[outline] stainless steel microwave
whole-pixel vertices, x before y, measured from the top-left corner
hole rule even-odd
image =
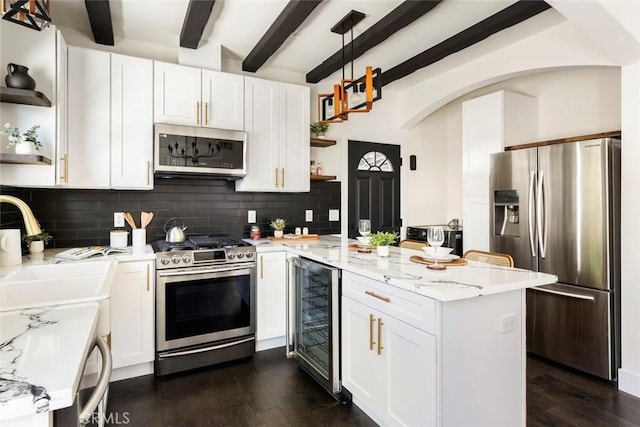
[[[203,175],[233,179],[243,178],[246,174],[246,132],[207,128],[184,126],[155,123],[154,128],[154,170],[156,174],[169,176],[178,175]]]

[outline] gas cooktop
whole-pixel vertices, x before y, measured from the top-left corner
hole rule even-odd
[[[241,240],[236,240],[227,235],[221,234],[210,234],[206,235],[199,235],[189,236],[186,241],[178,243],[170,243],[163,240],[159,240],[152,245],[154,252],[164,252],[196,250],[216,249],[221,248],[231,248],[235,247],[248,246],[249,244]]]
[[[189,236],[185,242],[175,243],[169,243],[164,240],[160,240],[152,244],[156,257],[156,269],[176,268],[223,265],[242,263],[243,264],[255,263],[255,247],[243,241],[234,239],[226,235],[209,234]]]

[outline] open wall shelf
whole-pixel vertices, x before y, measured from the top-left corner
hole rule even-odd
[[[0,163],[9,164],[18,164],[41,165],[51,165],[52,161],[48,158],[40,155],[31,155],[8,153],[0,153]]]
[[[334,145],[336,145],[336,140],[329,139],[323,138],[310,138],[310,145],[314,147],[326,147]]]
[[[51,107],[51,102],[43,93],[32,90],[21,89],[2,87],[0,87],[0,102],[38,106],[47,107]]]

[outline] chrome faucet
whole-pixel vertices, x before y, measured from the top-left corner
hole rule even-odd
[[[37,235],[43,233],[38,222],[35,218],[31,210],[25,202],[13,196],[3,195],[0,194],[0,202],[5,202],[11,204],[15,206],[21,211],[25,225],[26,235],[30,236]]]

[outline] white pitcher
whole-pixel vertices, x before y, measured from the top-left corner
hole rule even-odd
[[[0,267],[18,265],[22,263],[21,237],[20,239],[21,232],[20,229],[2,229],[0,232]]]

